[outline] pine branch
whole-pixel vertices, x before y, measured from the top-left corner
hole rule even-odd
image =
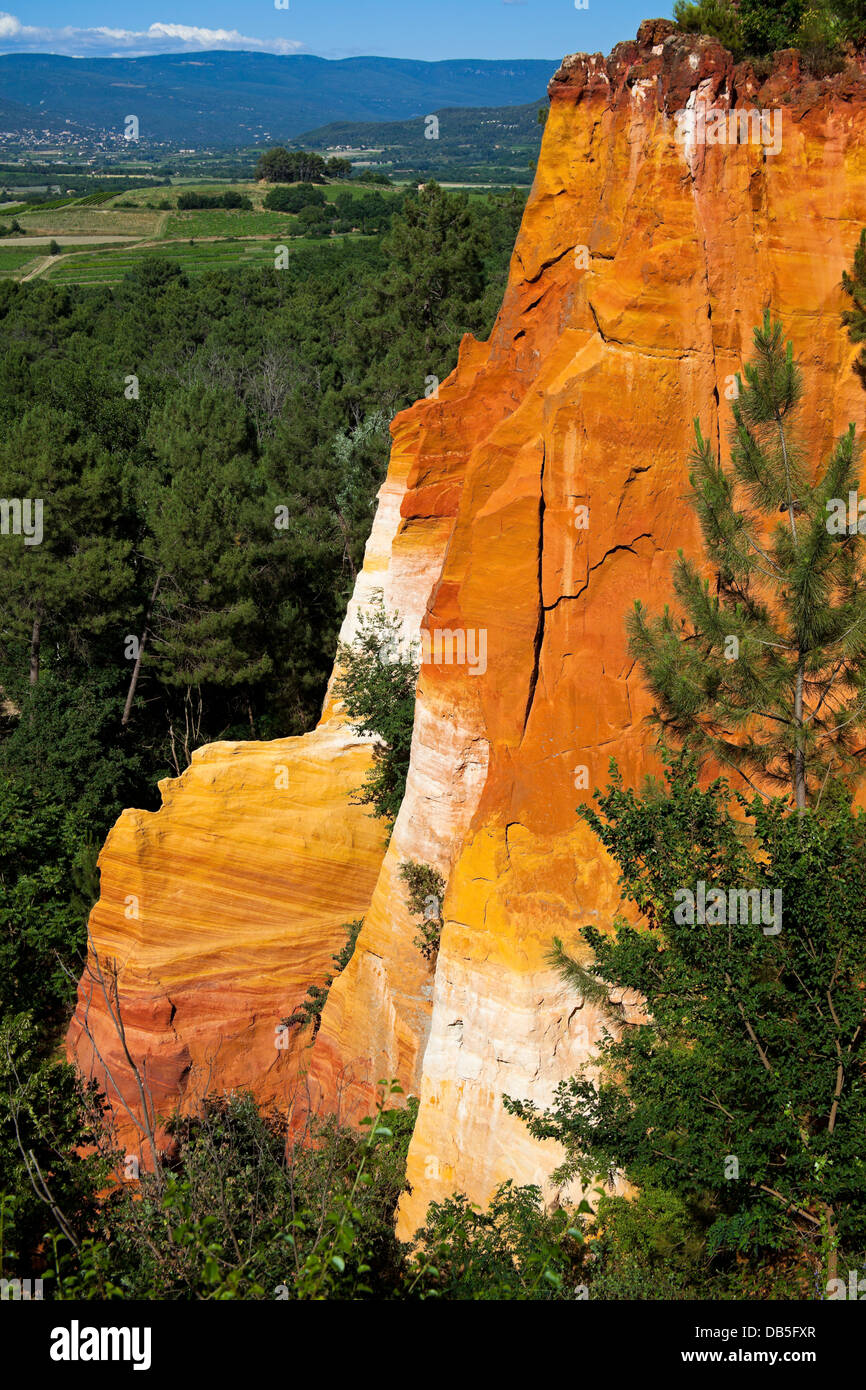
[[[622,1006],[611,1004],[610,996],[611,986],[597,978],[566,951],[560,938],[555,936],[551,947],[544,958],[553,966],[564,980],[583,996],[584,1001],[599,1007],[612,1022],[621,1022]]]

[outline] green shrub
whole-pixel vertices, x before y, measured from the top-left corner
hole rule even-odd
[[[439,951],[443,926],[442,908],[446,886],[444,878],[432,866],[405,860],[401,865],[399,872],[408,889],[407,900],[410,912],[421,920],[420,928],[413,942],[427,960],[433,959]]]
[[[797,47],[802,53],[806,70],[818,78],[839,71],[844,65],[843,42],[862,44],[866,35],[866,7],[861,0],[792,0],[741,0],[737,6],[729,0],[698,0],[697,4],[685,0],[675,0],[674,17],[681,30],[714,36],[729,49],[737,60],[745,56],[755,61],[759,77],[768,74],[766,60],[777,50]]]
[[[348,939],[339,952],[331,957],[337,967],[335,974],[326,976],[323,986],[310,985],[306,997],[302,1002],[284,1022],[287,1028],[313,1026],[311,1042],[316,1038],[321,1022],[322,1012],[335,976],[345,968],[352,956],[364,919],[357,919],[345,924]]]
[[[683,31],[705,34],[716,38],[738,58],[742,52],[742,39],[740,22],[736,7],[727,0],[700,0],[696,3],[690,3],[686,0],[676,0],[674,7],[674,18]]]
[[[561,1208],[548,1213],[542,1206],[540,1188],[505,1182],[499,1186],[488,1207],[482,1212],[461,1193],[430,1205],[424,1225],[416,1234],[413,1257],[415,1285],[420,1296],[473,1301],[506,1300],[571,1300],[587,1296],[582,1274],[585,1254],[580,1218],[591,1210],[584,1201],[574,1214]]]
[[[108,1181],[108,1162],[94,1153],[100,1137],[101,1106],[95,1087],[85,1085],[73,1068],[46,1055],[46,1032],[29,1013],[7,1013],[0,1017],[0,1278],[28,1278],[43,1272],[46,1256],[46,1230],[61,1235],[61,1222],[70,1243],[85,1237],[97,1211],[97,1193]],[[42,1193],[50,1193],[51,1206]]]
[[[208,1098],[195,1116],[176,1116],[168,1124],[175,1152],[161,1171],[115,1189],[92,1223],[90,1244],[80,1252],[61,1247],[56,1271],[63,1298],[189,1300],[210,1299],[295,1300],[352,1299],[390,1296],[400,1283],[404,1254],[394,1234],[395,1207],[405,1187],[406,1154],[417,1114],[417,1102],[410,1098],[404,1109],[388,1109],[391,1096],[401,1093],[396,1083],[383,1083],[377,1110],[358,1134],[334,1118],[308,1117],[300,1129],[276,1109],[263,1114],[248,1093]]]
[[[780,800],[734,798],[722,779],[701,790],[693,762],[681,755],[669,762],[666,785],[649,785],[641,795],[625,788],[614,766],[609,790],[597,796],[602,815],[584,805],[580,812],[619,867],[622,896],[644,919],[639,928],[618,916],[610,933],[600,924],[582,929],[582,959],[567,955],[557,942],[551,957],[577,992],[597,1005],[610,1021],[580,1073],[558,1086],[552,1107],[541,1114],[532,1103],[505,1099],[506,1110],[528,1121],[533,1138],[562,1142],[567,1156],[559,1176],[586,1184],[619,1171],[640,1192],[673,1192],[686,1208],[705,1204],[707,1255],[747,1261],[754,1272],[768,1266],[789,1268],[788,1298],[808,1271],[827,1281],[862,1260],[866,1244],[866,1182],[860,1141],[866,1110],[858,1051],[863,1030],[863,980],[866,973],[866,912],[857,872],[866,842],[866,813],[853,813],[839,791],[827,795],[821,808],[787,814]],[[631,1027],[614,991],[624,988],[645,1001],[646,1021]],[[760,912],[746,896],[760,889]]]
[[[340,673],[334,685],[334,695],[343,702],[349,723],[358,734],[375,735],[374,764],[358,794],[358,804],[371,804],[375,815],[393,825],[403,800],[410,757],[418,666],[404,647],[401,637],[402,623],[398,614],[387,615],[380,597],[371,610],[361,615],[356,639],[352,645],[341,643],[338,648],[338,666]]]

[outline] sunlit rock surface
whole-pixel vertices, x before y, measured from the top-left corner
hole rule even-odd
[[[156,815],[126,812],[102,852],[103,896],[92,918],[96,948],[117,958],[133,1054],[146,1057],[163,1105],[191,1095],[189,1077],[207,1073],[216,1087],[249,1085],[265,1099],[295,1085],[299,1067],[317,1102],[357,1116],[369,1110],[377,1079],[394,1076],[421,1099],[399,1229],[405,1237],[419,1225],[429,1201],[459,1188],[481,1203],[505,1177],[545,1184],[558,1156],[503,1112],[502,1093],[544,1102],[590,1051],[598,1017],[545,963],[552,936],[573,940],[580,925],[609,922],[617,906],[616,874],[574,814],[616,758],[629,783],[656,767],[644,719],[650,704],[627,654],[623,619],[635,596],[657,609],[668,597],[675,551],[697,552],[699,535],[685,496],[693,417],[724,448],[734,382],[766,306],[781,314],[805,372],[808,445],[816,462],[852,418],[862,427],[866,397],[851,367],[856,354],[840,324],[843,276],[866,218],[866,78],[854,70],[817,83],[800,75],[798,55],[784,53],[763,85],[711,39],[673,35],[667,21],[653,21],[609,56],[569,57],[551,82],[551,104],[538,171],[515,251],[503,307],[487,345],[465,339],[458,368],[434,398],[397,417],[392,465],[343,636],[380,589],[411,635],[418,627],[485,636],[485,660],[422,667],[407,794],[387,851],[380,829],[350,799],[370,753],[344,730],[333,702],[316,733],[274,744],[221,745],[200,751]],[[314,1048],[274,1055],[274,1026],[326,972],[344,920],[366,916],[352,962],[333,984]],[[448,881],[442,947],[433,967],[417,951],[398,865],[408,858],[435,866]],[[770,111],[764,138],[743,144],[700,144],[676,112],[730,107]],[[79,1006],[69,1044],[89,1068]],[[273,766],[290,766],[289,793],[274,790]],[[140,897],[139,920],[124,918],[126,895]],[[781,110],[781,147],[775,149],[774,109]],[[94,1003],[100,1038],[110,1025]]]

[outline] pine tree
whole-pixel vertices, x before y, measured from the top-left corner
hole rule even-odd
[[[378,291],[361,304],[355,330],[364,341],[373,333],[387,346],[383,361],[370,370],[367,381],[386,410],[405,399],[406,358],[419,363],[419,388],[429,374],[444,379],[453,361],[454,346],[466,331],[482,331],[481,301],[485,285],[484,258],[490,248],[488,226],[473,209],[465,193],[449,193],[431,180],[422,190],[406,199],[381,247],[387,262]],[[383,387],[390,393],[383,401]]]
[[[695,420],[696,446],[692,454],[691,501],[702,528],[707,559],[716,571],[714,590],[697,565],[680,554],[673,571],[674,588],[686,617],[676,616],[667,606],[661,618],[651,618],[638,601],[628,620],[630,646],[658,703],[653,716],[664,744],[669,737],[705,758],[733,766],[749,785],[764,792],[791,789],[796,807],[804,808],[832,774],[841,781],[861,772],[866,714],[866,587],[862,555],[866,518],[856,521],[857,459],[854,425],[839,439],[816,483],[809,483],[807,461],[791,425],[801,400],[802,382],[790,342],[784,346],[782,325],[767,314],[754,334],[755,356],[737,379],[738,397],[733,405],[732,468],[725,469]]]
[[[155,460],[140,478],[141,501],[148,528],[142,544],[150,595],[139,642],[140,661],[133,667],[123,720],[129,721],[141,669],[155,673],[164,686],[200,696],[203,686],[224,689],[247,688],[262,680],[273,669],[263,628],[269,620],[261,609],[260,579],[278,545],[264,480],[252,455],[244,408],[212,391],[194,385],[154,412],[147,435]]]
[[[844,311],[842,316],[843,322],[849,329],[849,335],[853,343],[866,343],[866,228],[863,228],[855,256],[852,275],[843,271],[843,288],[852,301],[852,308]],[[856,364],[855,368],[866,387],[866,347],[861,352]]]
[[[97,436],[81,426],[72,413],[41,403],[30,408],[6,430],[0,444],[0,490],[4,499],[0,519],[0,658],[8,667],[16,660],[27,669],[31,689],[37,687],[46,651],[56,653],[60,642],[86,658],[94,638],[104,634],[121,615],[133,585],[129,542],[118,534],[125,466]]]

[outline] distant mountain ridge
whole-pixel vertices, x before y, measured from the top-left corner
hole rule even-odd
[[[463,139],[477,144],[480,129],[488,127],[491,138],[532,138],[539,145],[542,137],[537,114],[544,98],[540,96],[535,100],[522,105],[491,108],[486,107],[438,108],[434,113],[438,120],[437,142],[441,146],[456,145]],[[338,121],[303,133],[291,141],[292,145],[314,150],[346,146],[358,149],[408,147],[424,150],[433,143],[425,134],[425,123],[416,119],[387,122]]]
[[[130,58],[83,59],[41,54],[0,54],[0,125],[11,131],[69,122],[78,129],[120,131],[129,114],[139,117],[141,140],[221,147],[296,139],[303,132],[335,122],[399,121],[422,117],[444,107],[513,107],[542,99],[558,60],[452,60],[437,62],[370,57],[329,60],[310,55],[279,56],[255,53],[215,51]]]
[[[507,184],[528,184],[542,141],[543,128],[538,119],[539,108],[547,109],[544,94],[524,106],[441,108],[429,114],[437,115],[436,139],[427,138],[427,122],[419,119],[385,122],[334,122],[302,134],[287,144],[312,151],[349,151],[356,157],[375,151],[374,162],[399,179],[415,174],[446,180],[485,182],[491,180]]]

